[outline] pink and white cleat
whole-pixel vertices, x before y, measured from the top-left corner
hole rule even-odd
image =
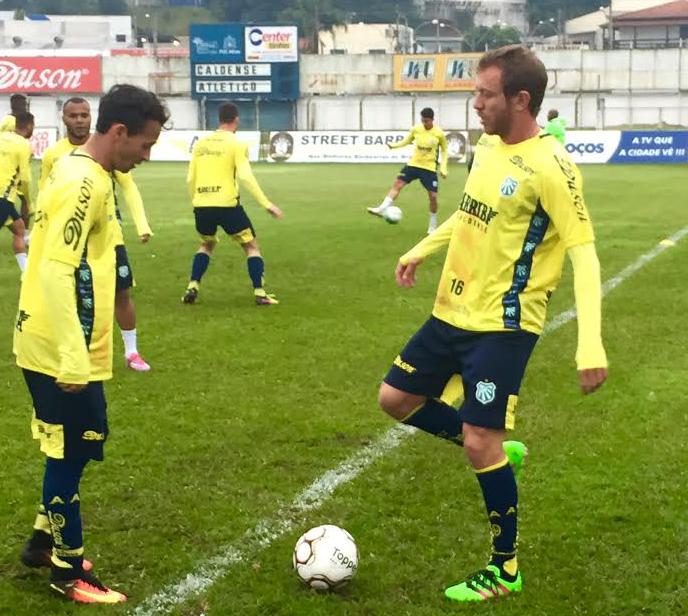
[[[133,353],[125,357],[127,367],[128,367],[135,371],[140,372],[145,372],[150,371],[151,367],[138,353]]]

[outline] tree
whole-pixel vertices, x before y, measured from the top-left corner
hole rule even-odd
[[[512,27],[501,27],[497,25],[491,27],[482,26],[471,28],[464,33],[464,40],[463,45],[464,51],[469,51],[480,52],[510,44],[519,43],[521,40],[521,36],[518,30]]]
[[[319,32],[324,29],[329,31],[335,26],[347,23],[345,12],[333,6],[333,0],[296,0],[290,7],[281,11],[277,17],[281,20],[296,23],[299,27],[302,36],[309,41],[309,52],[318,53],[320,49]]]

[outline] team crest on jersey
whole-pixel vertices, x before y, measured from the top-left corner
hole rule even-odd
[[[500,188],[501,194],[506,197],[512,197],[516,191],[519,184],[517,180],[516,180],[511,177],[507,177],[502,184]]]
[[[494,401],[496,394],[496,386],[493,382],[489,381],[481,381],[477,383],[476,388],[475,394],[476,398],[481,404],[486,405],[491,403]]]

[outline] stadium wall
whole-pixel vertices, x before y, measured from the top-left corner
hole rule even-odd
[[[664,49],[660,50],[618,50],[610,51],[576,50],[544,51],[539,53],[550,72],[550,86],[543,108],[557,107],[572,127],[597,129],[634,126],[675,127],[688,126],[688,111],[684,93],[688,88],[688,49]],[[393,93],[393,57],[386,55],[302,55],[300,61],[301,96],[293,113],[275,117],[289,118],[290,125],[281,126],[261,124],[260,113],[253,117],[244,116],[246,129],[269,130],[295,129],[304,130],[402,130],[417,121],[418,111],[425,105],[437,109],[439,124],[462,130],[479,130],[479,125],[470,105],[470,93]],[[204,114],[200,104],[190,98],[189,61],[187,57],[116,54],[102,57],[102,85],[105,90],[115,83],[128,82],[150,89],[165,97],[172,113],[174,127],[180,129],[204,129]],[[60,107],[69,94],[31,96],[31,107],[41,127],[60,127]],[[8,109],[8,95],[0,96],[0,108]],[[97,96],[85,96],[95,106]]]

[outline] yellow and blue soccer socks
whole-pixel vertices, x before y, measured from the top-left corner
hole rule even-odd
[[[192,264],[191,281],[196,282],[200,282],[207,269],[209,265],[210,260],[210,256],[203,252],[197,252],[194,256]]]
[[[83,560],[83,546],[82,523],[80,512],[79,483],[87,460],[61,460],[47,457],[43,485],[43,503],[50,523],[53,540],[53,568],[81,571]]]
[[[517,484],[509,461],[506,457],[502,462],[490,467],[475,471],[483,494],[491,530],[492,540],[492,554],[489,564],[497,566],[508,581],[515,581],[518,569],[516,557],[517,547],[517,520],[518,498]]]
[[[254,289],[260,289],[263,287],[264,263],[262,256],[251,256],[247,258],[247,263],[248,273]]]

